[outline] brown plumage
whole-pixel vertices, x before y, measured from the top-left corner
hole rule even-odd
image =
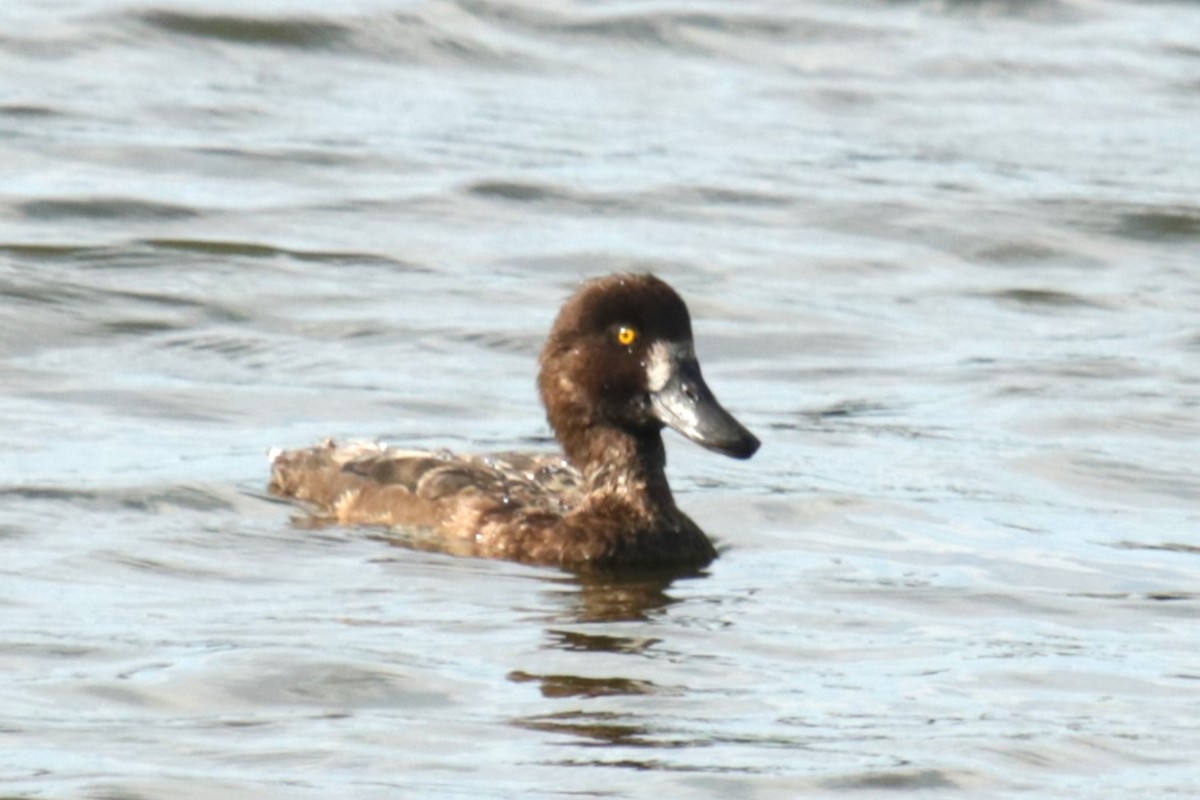
[[[690,319],[684,302],[666,283],[650,275],[621,274],[586,282],[561,310],[541,355],[538,384],[548,417],[565,455],[505,453],[472,457],[393,449],[363,442],[341,446],[328,441],[315,448],[280,453],[272,459],[271,491],[311,504],[337,523],[401,527],[412,533],[414,545],[460,554],[575,567],[703,565],[717,555],[706,535],[676,505],[667,482],[661,430],[666,424],[711,449],[745,459],[757,450],[759,442],[718,404],[705,384],[692,349]]]

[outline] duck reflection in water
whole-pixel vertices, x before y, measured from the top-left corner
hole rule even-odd
[[[548,640],[543,649],[579,654],[564,661],[587,669],[589,674],[514,669],[506,675],[510,682],[536,685],[543,699],[558,701],[581,701],[567,708],[513,718],[510,723],[518,728],[580,739],[599,746],[660,747],[650,729],[640,723],[636,712],[616,713],[608,704],[595,708],[590,702],[602,698],[634,698],[662,693],[663,689],[652,680],[618,674],[594,674],[600,664],[638,666],[643,673],[663,642],[655,636],[619,635],[614,627],[606,624],[589,630],[588,623],[647,622],[678,601],[668,592],[675,579],[704,578],[697,571],[664,570],[600,574],[594,572],[555,578],[552,600],[556,606],[563,606],[546,632]],[[633,656],[633,661],[606,659],[606,655]],[[548,659],[538,658],[539,665]]]

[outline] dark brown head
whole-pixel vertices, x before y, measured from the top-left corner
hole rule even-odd
[[[738,458],[749,458],[759,448],[759,441],[719,404],[703,380],[693,347],[690,319],[685,303],[668,284],[651,275],[618,274],[586,282],[560,311],[541,356],[539,385],[549,420],[570,458],[580,467],[601,456],[591,446],[601,431],[623,431],[639,439],[657,439],[665,424],[707,448]]]

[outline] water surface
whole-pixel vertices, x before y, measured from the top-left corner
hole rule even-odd
[[[6,434],[0,469],[0,749],[0,793],[16,797],[621,797],[1194,797],[1200,790],[1200,539],[1200,327],[1200,149],[1200,8],[1193,3],[1011,1],[733,3],[267,2],[7,3],[0,11],[0,406]],[[667,443],[679,502],[719,541],[723,556],[705,573],[582,580],[562,572],[403,550],[375,531],[307,527],[265,493],[267,448],[338,436],[468,450],[552,447],[533,387],[536,354],[559,303],[581,278],[618,269],[655,270],[688,298],[709,384],[765,444],[753,461],[734,463],[674,438]]]

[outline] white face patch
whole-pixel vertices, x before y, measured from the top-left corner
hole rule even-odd
[[[652,393],[660,392],[670,380],[673,373],[673,364],[676,358],[673,354],[671,345],[665,342],[657,341],[649,349],[645,366],[647,379],[647,389]],[[674,349],[686,351],[677,353],[685,361],[689,355],[691,347],[677,345]]]
[[[671,358],[668,346],[663,342],[655,342],[649,349],[646,363],[647,387],[650,392],[659,392],[665,387],[670,378],[671,372]]]

